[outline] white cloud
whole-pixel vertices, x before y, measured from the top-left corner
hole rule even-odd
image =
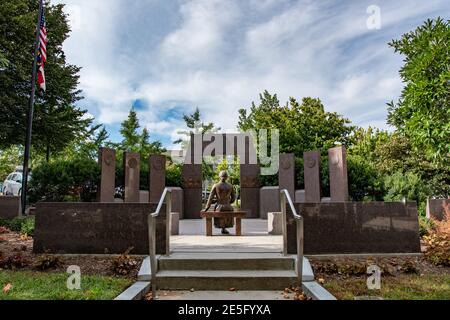
[[[403,61],[387,45],[388,41],[412,29],[428,17],[433,17],[440,11],[442,16],[450,13],[445,0],[378,2],[381,8],[382,30],[368,30],[366,25],[368,1],[346,1],[338,4],[334,1],[217,0],[165,1],[148,0],[131,2],[124,0],[58,0],[80,9],[81,21],[65,45],[70,62],[83,67],[81,74],[81,86],[87,98],[87,106],[100,122],[112,124],[120,122],[125,118],[133,101],[139,98],[149,102],[149,108],[138,111],[142,124],[154,132],[173,138],[182,126],[182,112],[188,113],[198,106],[208,122],[213,121],[223,128],[234,130],[237,122],[239,108],[250,106],[264,89],[278,94],[283,103],[290,95],[299,98],[306,96],[320,97],[329,111],[341,112],[360,126],[376,125],[385,128],[386,102],[397,98],[403,86],[397,73]],[[182,110],[176,118],[172,110]]]

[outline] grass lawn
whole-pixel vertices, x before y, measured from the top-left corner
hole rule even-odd
[[[85,276],[81,275],[81,290],[71,290],[67,289],[66,282],[70,274],[64,273],[54,273],[24,272],[18,271],[14,272],[1,270],[0,273],[0,300],[112,300],[132,284],[132,280],[124,278],[119,278],[100,276]],[[12,288],[6,294],[2,290],[7,284],[11,284]]]
[[[345,279],[328,279],[323,286],[339,299],[348,300],[352,300],[356,297],[361,296],[374,296],[381,297],[388,300],[450,300],[450,274],[427,274],[422,276],[416,275],[407,275],[405,274],[394,277],[383,277],[381,281],[381,290],[367,290],[366,277],[349,277]]]

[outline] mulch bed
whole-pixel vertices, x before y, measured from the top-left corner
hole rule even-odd
[[[75,265],[80,267],[82,274],[90,275],[117,276],[126,277],[132,279],[137,279],[137,274],[144,257],[134,256],[127,258],[133,261],[134,267],[131,267],[128,274],[119,274],[113,270],[113,262],[118,260],[118,256],[91,256],[87,255],[73,256],[37,254],[32,253],[33,243],[33,238],[24,236],[15,232],[7,231],[0,234],[0,262],[13,257],[22,261],[23,265],[15,268],[16,270],[31,271],[43,271],[36,267],[42,263],[42,260],[52,257],[57,257],[58,262],[56,266],[44,271],[45,272],[65,272],[69,266]],[[0,271],[2,267],[0,263]]]

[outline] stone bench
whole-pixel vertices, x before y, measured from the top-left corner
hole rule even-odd
[[[213,235],[212,231],[213,227],[213,218],[228,218],[232,217],[235,219],[236,231],[236,236],[241,236],[242,234],[242,222],[241,220],[246,217],[246,212],[239,211],[229,212],[211,212],[207,211],[209,212],[202,212],[201,211],[200,216],[206,220],[206,236],[211,236]]]

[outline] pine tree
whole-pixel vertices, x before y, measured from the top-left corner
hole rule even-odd
[[[121,147],[125,150],[131,152],[139,152],[141,147],[142,140],[142,136],[137,132],[140,126],[136,111],[133,106],[129,113],[127,120],[122,122],[120,132],[123,137],[123,139],[121,143]]]

